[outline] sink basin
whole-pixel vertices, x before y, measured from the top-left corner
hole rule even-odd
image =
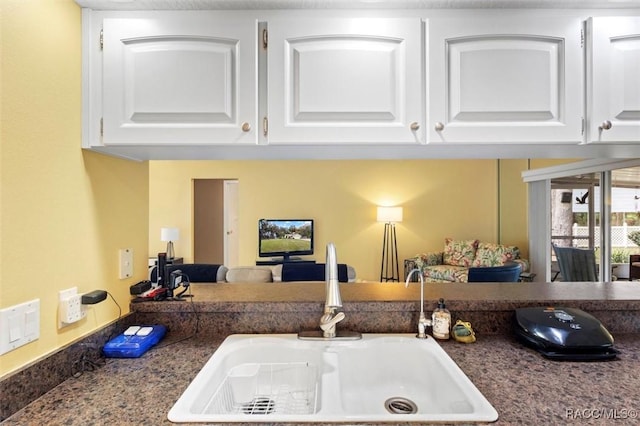
[[[413,334],[364,334],[362,339],[357,341],[299,340],[295,334],[276,335],[230,335],[212,356],[171,409],[167,417],[174,422],[393,422],[491,422],[497,420],[499,414],[433,338],[417,340]]]

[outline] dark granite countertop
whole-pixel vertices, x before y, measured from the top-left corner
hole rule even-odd
[[[445,350],[499,412],[498,424],[627,424],[632,422],[640,407],[640,282],[615,283],[425,284],[425,311],[430,313],[437,298],[445,297],[453,317],[471,321],[478,337],[477,343],[466,345],[451,341],[441,342]],[[104,366],[67,380],[7,418],[2,425],[106,425],[148,425],[169,424],[166,416],[171,407],[226,336],[235,333],[294,333],[300,330],[317,328],[324,298],[324,283],[288,283],[284,284],[210,284],[192,285],[193,300],[134,303],[128,324],[166,324],[170,331],[160,344],[138,359],[107,359]],[[514,307],[554,305],[580,308],[595,315],[614,335],[620,355],[617,360],[605,362],[561,362],[548,360],[514,340],[509,327]],[[343,309],[348,317],[338,327],[370,333],[379,332],[407,333],[415,330],[419,309],[420,285],[415,283],[406,289],[402,283],[356,283],[342,286]]]
[[[616,346],[621,352],[618,360],[603,362],[560,362],[547,360],[532,350],[523,347],[509,336],[489,335],[480,337],[476,343],[467,345],[451,341],[441,342],[442,346],[492,404],[499,413],[498,424],[613,424],[618,417],[617,424],[628,424],[640,408],[640,335],[622,335],[616,337]],[[195,337],[175,343],[177,337],[170,334],[157,346],[138,359],[109,359],[101,369],[84,373],[78,378],[71,378],[8,418],[2,425],[149,425],[172,424],[165,418],[170,408],[221,342],[223,338],[203,339]]]

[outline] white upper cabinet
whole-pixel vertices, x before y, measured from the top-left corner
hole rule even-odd
[[[640,17],[596,17],[588,20],[587,25],[589,55],[587,63],[588,87],[587,85],[589,116],[589,140],[593,142],[640,142]]]
[[[106,145],[129,144],[175,144],[256,143],[256,36],[255,21],[250,19],[217,19],[206,12],[186,14],[151,14],[147,17],[103,19],[102,116],[102,143]]]
[[[100,152],[137,160],[222,159],[541,158],[640,158],[640,18],[627,11],[615,17],[604,17],[616,11],[597,11],[598,17],[591,17],[588,10],[487,9],[398,9],[302,10],[294,9],[225,10],[83,10],[83,96],[82,147]]]
[[[424,141],[423,130],[424,113],[423,109],[424,89],[421,64],[423,60],[421,20],[417,18],[388,19],[358,18],[317,19],[313,18],[290,19],[269,19],[268,74],[268,144],[349,143],[415,143]]]
[[[430,142],[543,143],[548,142],[583,143],[583,57],[581,43],[582,20],[575,18],[533,17],[519,16],[510,18],[480,17],[476,19],[433,19],[429,21],[428,44],[428,113],[429,121],[428,137]]]

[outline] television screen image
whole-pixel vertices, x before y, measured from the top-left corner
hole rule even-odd
[[[314,224],[312,219],[259,219],[259,257],[275,257],[282,256],[285,260],[289,259],[293,256],[306,255],[310,255],[314,253],[314,243],[313,232]]]

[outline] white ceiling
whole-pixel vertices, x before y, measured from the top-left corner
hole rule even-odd
[[[197,10],[201,9],[224,10],[269,9],[347,9],[352,8],[365,9],[447,9],[470,8],[506,8],[593,9],[603,8],[614,9],[640,8],[640,0],[75,0],[80,6],[98,10],[162,10],[166,9],[181,10]]]

